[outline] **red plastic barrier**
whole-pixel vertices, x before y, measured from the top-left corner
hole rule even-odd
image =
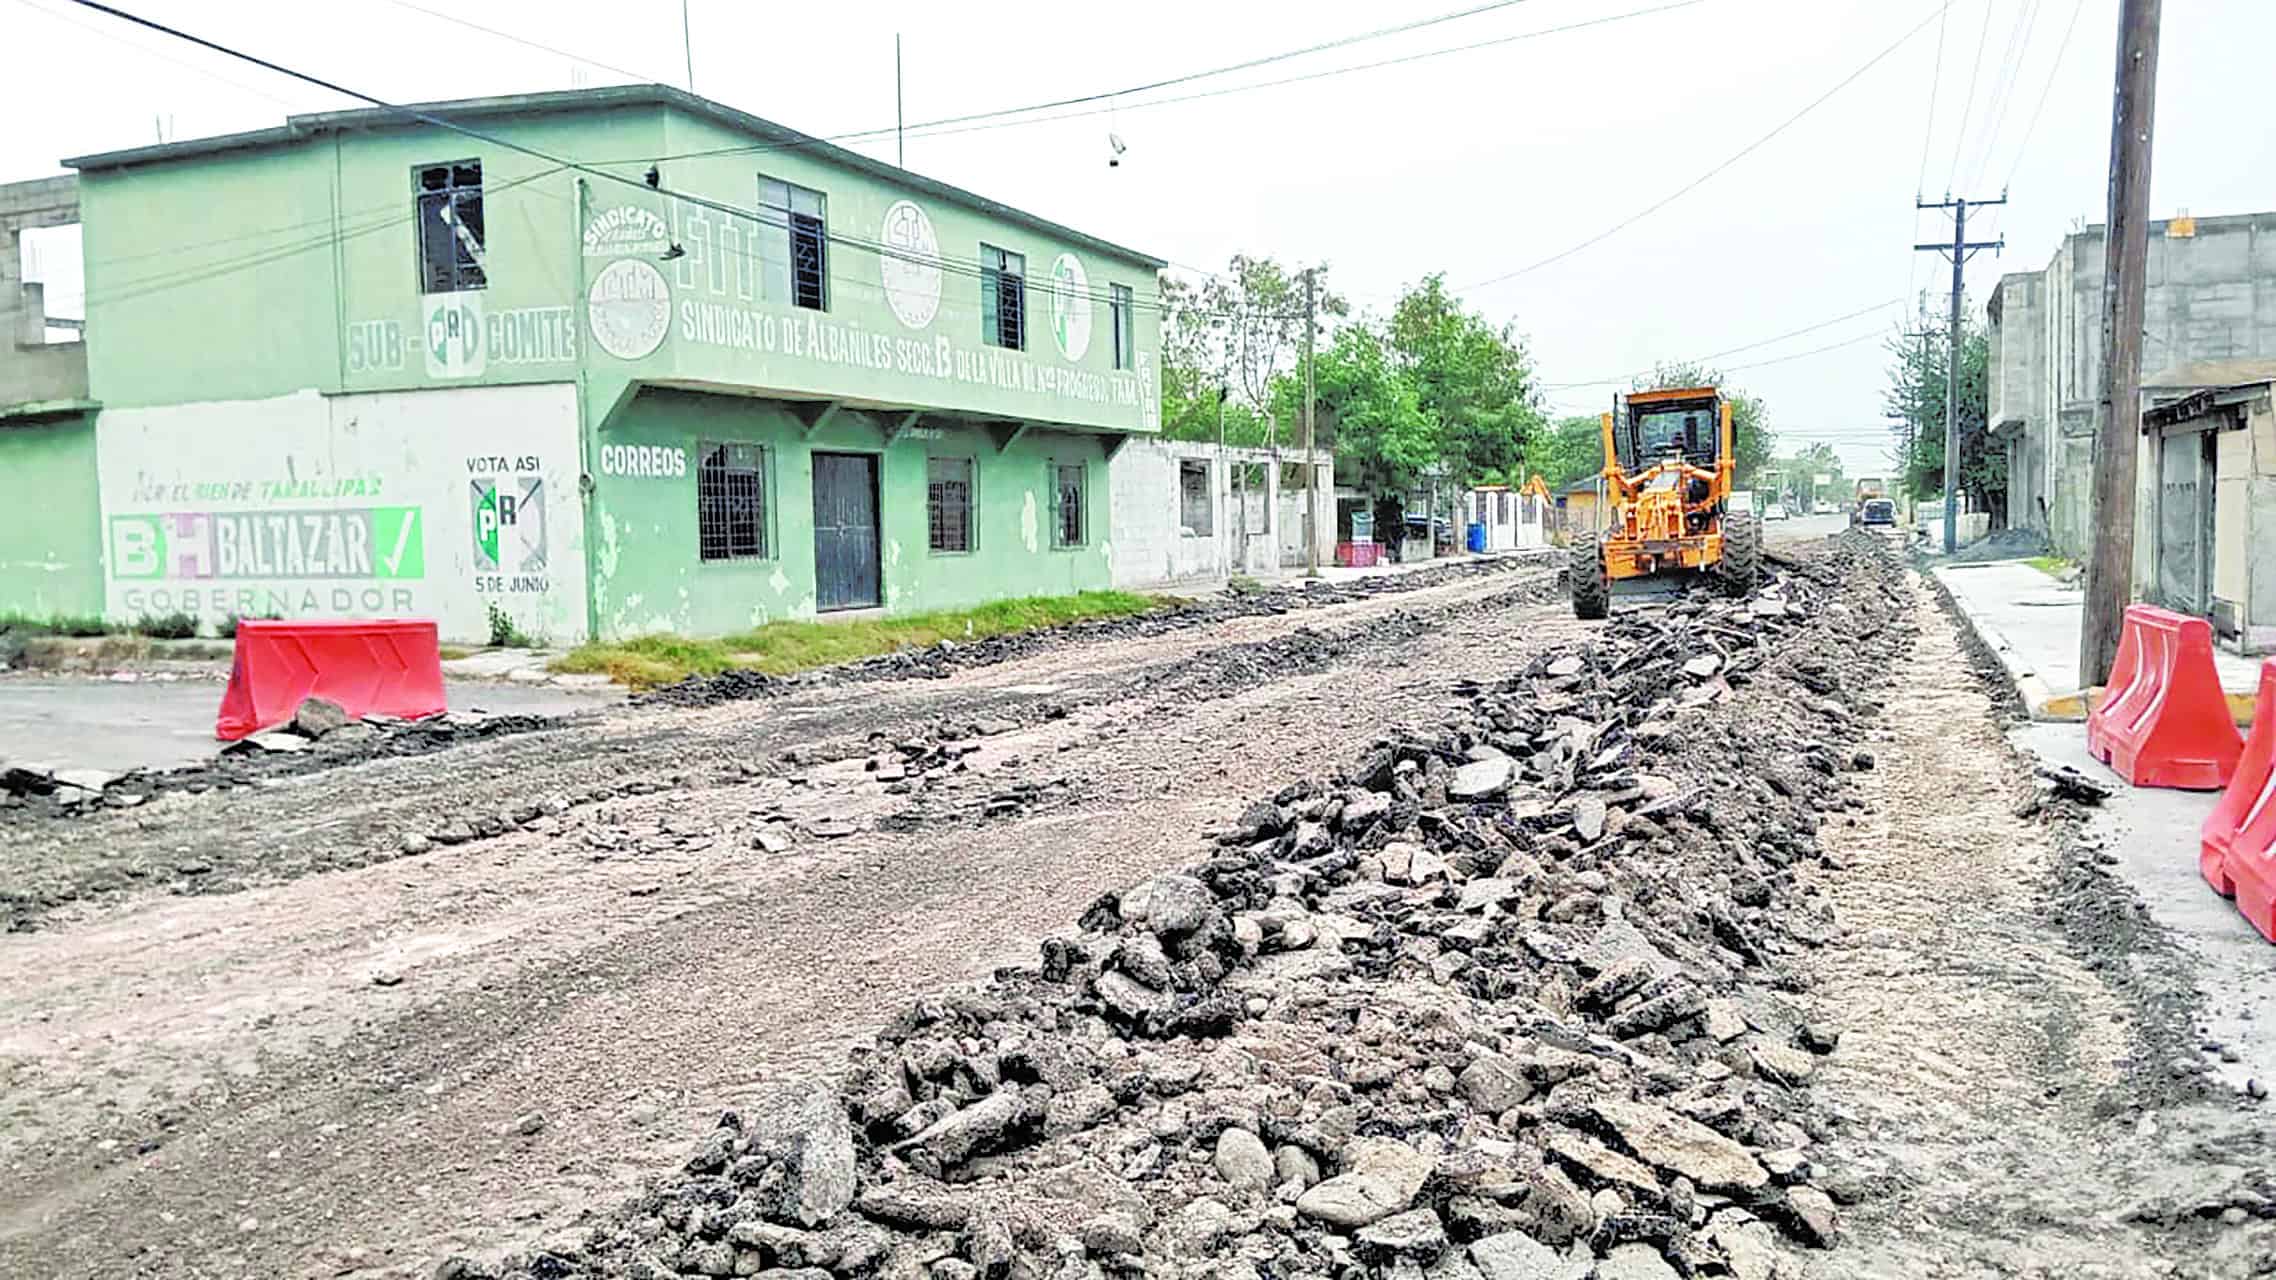
[[[1378,544],[1372,543],[1345,542],[1337,544],[1336,563],[1346,567],[1371,567],[1377,564],[1380,548]]]
[[[2253,724],[2236,775],[2201,828],[2200,869],[2205,878],[2218,892],[2235,898],[2239,909],[2264,936],[2276,941],[2276,658],[2262,664]]]
[[[2087,741],[2090,754],[2108,764],[2132,785],[2212,790],[2228,785],[2244,746],[2229,711],[2213,659],[2211,626],[2206,620],[2142,604],[2127,608],[2119,646],[2104,697],[2087,719]]]
[[[216,737],[234,741],[290,720],[304,699],[317,696],[339,704],[352,716],[381,714],[412,718],[441,713],[445,708],[436,623],[426,619],[346,620],[241,620],[236,634],[233,669],[218,715]]]

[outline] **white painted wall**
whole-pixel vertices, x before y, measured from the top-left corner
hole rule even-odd
[[[1228,567],[1221,532],[1226,507],[1223,497],[1226,469],[1216,461],[1214,446],[1132,439],[1121,446],[1110,461],[1111,582],[1117,587],[1132,588],[1225,577]],[[1186,530],[1181,520],[1180,462],[1187,460],[1205,461],[1210,468],[1213,503],[1211,531],[1206,535]]]
[[[587,592],[576,404],[571,383],[324,396],[308,391],[272,399],[102,411],[96,439],[103,526],[107,614],[115,620],[181,611],[214,625],[229,616],[433,618],[445,639],[480,642],[489,638],[488,606],[494,603],[535,639],[568,643],[586,638]]]

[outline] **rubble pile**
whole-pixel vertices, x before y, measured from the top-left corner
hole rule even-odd
[[[1199,866],[1102,897],[1029,968],[1003,971],[978,990],[918,1001],[854,1058],[841,1084],[789,1081],[747,1114],[727,1114],[685,1165],[587,1234],[492,1264],[451,1258],[437,1274],[531,1276],[1251,1277],[1426,1276],[1457,1280],[1771,1275],[1780,1249],[1836,1243],[1836,1198],[1858,1194],[1818,1153],[1835,1122],[1811,1108],[1807,1084],[1841,1034],[1789,998],[1806,985],[1790,959],[1838,933],[1815,878],[1836,868],[1816,848],[1818,824],[1857,804],[1844,778],[1874,763],[1860,744],[1877,708],[1870,693],[1910,637],[1896,565],[1866,539],[1842,539],[1744,600],[1692,596],[1664,609],[1624,609],[1590,642],[1545,653],[1510,681],[1454,689],[1443,723],[1387,736],[1342,777],[1291,784],[1242,813]]]
[[[688,677],[637,696],[634,702],[694,708],[776,695],[816,684],[901,679],[945,679],[961,670],[997,664],[1039,652],[1071,640],[1150,637],[1214,625],[1231,619],[1285,614],[1431,588],[1462,579],[1507,574],[1539,596],[1555,585],[1555,569],[1541,560],[1495,557],[1460,561],[1415,572],[1336,583],[1318,583],[1244,591],[1229,589],[1204,599],[1137,615],[1078,622],[1043,630],[1005,634],[967,641],[947,640],[792,676],[771,676],[748,669]]]
[[[466,710],[415,719],[378,715],[353,717],[325,698],[309,698],[287,723],[232,743],[210,762],[163,769],[102,770],[89,768],[65,769],[0,759],[0,815],[39,818],[90,815],[104,809],[134,809],[169,791],[199,794],[386,757],[421,755],[477,740],[558,727],[562,718]]]

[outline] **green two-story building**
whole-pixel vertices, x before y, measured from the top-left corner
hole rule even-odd
[[[844,610],[906,611],[1109,585],[1106,463],[1125,438],[1158,430],[1158,260],[675,89],[636,86],[421,105],[298,116],[276,129],[77,158],[86,288],[85,346],[104,611],[111,615],[432,615],[449,636],[480,637],[494,612],[551,641],[667,629],[701,635]],[[65,431],[46,421],[0,431]]]

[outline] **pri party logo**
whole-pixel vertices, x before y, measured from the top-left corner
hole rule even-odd
[[[1051,270],[1051,308],[1055,341],[1068,360],[1079,361],[1086,354],[1092,331],[1093,304],[1086,272],[1074,255],[1063,253],[1054,260]]]
[[[485,370],[484,325],[481,293],[475,292],[454,292],[428,295],[424,298],[424,349],[427,374],[434,378],[479,377]]]
[[[533,574],[546,571],[547,555],[542,480],[534,476],[474,479],[471,483],[471,522],[474,546],[474,566],[477,572]]]

